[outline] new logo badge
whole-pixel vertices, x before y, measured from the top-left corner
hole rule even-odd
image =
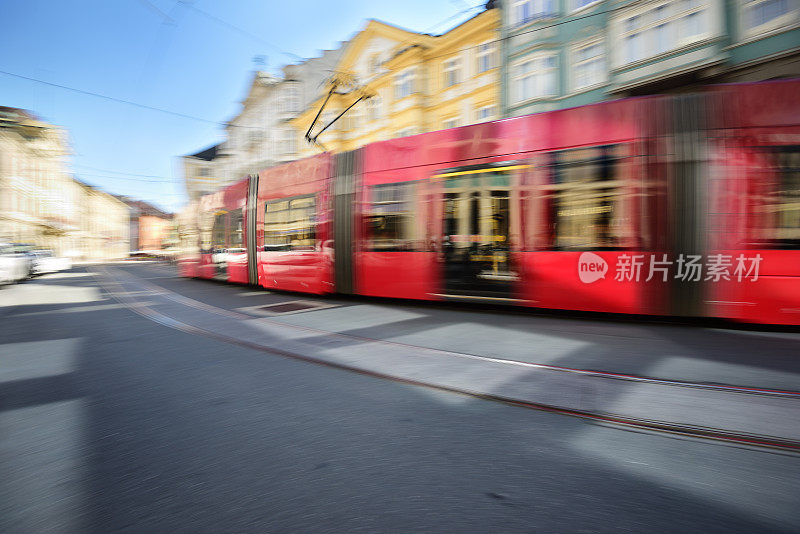
[[[591,252],[583,252],[580,256],[578,262],[578,274],[581,281],[586,284],[592,283],[602,278],[604,278],[608,270],[608,264],[603,258]]]

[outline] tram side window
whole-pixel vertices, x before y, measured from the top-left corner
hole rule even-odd
[[[800,146],[781,146],[770,148],[771,163],[773,175],[773,185],[766,193],[761,204],[764,215],[764,223],[760,239],[773,248],[794,249],[800,248]]]
[[[242,208],[230,211],[230,238],[229,242],[231,248],[242,248],[243,244],[243,221]]]
[[[367,231],[367,250],[374,251],[409,251],[414,250],[414,227],[415,223],[413,203],[414,195],[414,183],[395,183],[373,186],[370,190],[370,196],[365,215]]]
[[[270,251],[303,250],[315,250],[316,232],[315,224],[316,204],[314,196],[306,196],[269,202],[265,206],[264,245],[264,250]]]
[[[225,230],[225,224],[226,212],[217,212],[214,216],[214,220],[212,228],[212,240],[211,244],[214,249],[222,249],[226,247]]]
[[[620,154],[617,146],[602,146],[561,151],[551,153],[550,169],[551,181],[546,194],[550,211],[549,224],[551,247],[556,250],[609,250],[623,247],[630,234],[630,218],[625,216],[624,196],[625,192],[620,174]]]

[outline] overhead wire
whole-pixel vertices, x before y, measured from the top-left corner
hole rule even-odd
[[[0,74],[69,91],[76,93],[166,114],[177,117],[227,127],[254,128],[258,126],[250,126],[236,125],[209,119],[116,97],[52,82],[0,69]],[[623,7],[616,7],[610,9],[595,11],[575,17],[571,17],[558,21],[508,35],[477,45],[462,48],[460,51],[474,49],[489,43],[498,43],[516,36],[533,33],[588,18],[619,11]],[[301,56],[283,50],[253,34],[218,17],[198,8],[190,2],[185,0],[179,0],[180,4],[266,45],[285,55],[304,60]],[[101,172],[116,174],[122,174],[132,177],[128,178],[116,176],[92,175],[98,177],[154,183],[179,184],[172,180],[161,180],[162,177],[153,175],[143,175],[103,169],[92,168]],[[481,8],[482,3],[463,10],[432,26],[432,29],[475,9]],[[444,57],[452,55],[448,53],[429,57],[428,60]],[[75,164],[87,168],[93,167]]]
[[[198,121],[210,124],[243,128],[259,128],[252,126],[234,125],[226,122],[216,121],[167,109],[107,95],[52,82],[0,69],[0,74],[50,86],[84,95],[91,96],[152,111],[159,112],[186,119]],[[488,43],[498,43],[516,36],[535,32],[555,27],[572,22],[604,14],[612,13],[621,9],[619,6],[611,9],[593,12],[519,32],[483,43],[461,49],[466,50],[473,49]],[[449,56],[449,53],[429,57],[428,60]],[[192,5],[184,2],[186,6],[193,7]]]
[[[110,170],[81,164],[73,163],[71,166],[78,167],[105,173],[126,175],[121,177],[113,176],[109,178],[120,179],[125,179],[133,181],[137,181],[153,183],[178,184],[175,180],[156,175],[149,175]],[[155,180],[150,179],[155,177]]]
[[[271,48],[277,52],[283,55],[294,58],[301,61],[305,61],[308,59],[288,51],[284,50],[256,35],[244,29],[199,8],[186,0],[179,0],[179,3],[208,18],[237,32],[263,44]]]
[[[626,6],[619,6],[610,9],[592,12],[574,17],[566,18],[566,19],[522,31],[516,32],[510,35],[504,36],[488,41],[486,41],[476,45],[459,48],[460,51],[476,49],[483,45],[499,43],[509,40],[514,37],[540,31],[596,16],[607,14],[622,10]],[[451,56],[452,52],[427,57],[426,60],[431,60]],[[525,23],[527,24],[535,21],[535,19]]]
[[[334,81],[334,85],[329,92],[308,129],[305,135],[306,140],[315,145],[324,149],[324,145],[318,141],[318,137],[325,131],[329,129],[336,121],[344,115],[361,100],[364,100],[363,96],[360,98],[319,130],[312,137],[311,133],[333,92],[336,87],[336,83]],[[482,2],[474,6],[469,6],[437,23],[420,33],[426,34],[435,28],[458,17],[483,6],[486,2]],[[333,69],[325,69],[326,72],[330,72],[332,75],[322,82],[320,86],[332,83],[340,74],[339,72]],[[400,48],[412,42],[407,39],[399,44],[394,48]]]
[[[503,42],[517,36],[536,32],[592,17],[615,12],[625,8],[625,6],[619,6],[611,9],[596,11],[592,11],[583,15],[567,18],[559,21],[518,32],[512,34],[471,46],[460,48],[459,52],[476,49],[487,44],[494,44]],[[470,8],[465,9],[432,26],[434,28],[461,15],[485,5],[482,1],[481,3]],[[426,61],[452,56],[452,52],[426,57]],[[412,41],[405,40],[401,45],[410,43]],[[533,23],[537,19],[533,19],[524,24]],[[425,33],[431,30],[427,30],[419,33]]]
[[[136,102],[86,90],[68,86],[3,70],[0,70],[0,74],[50,86],[88,96],[91,96],[111,101],[162,113],[183,118],[226,127],[253,128],[259,128],[254,126],[233,125],[226,122],[216,121],[183,113]]]
[[[55,83],[3,70],[0,70],[1,74],[42,84],[62,89],[89,96],[91,96],[107,100],[167,114],[179,117],[217,125],[224,125],[224,123],[190,115],[166,109],[106,95],[86,90]]]

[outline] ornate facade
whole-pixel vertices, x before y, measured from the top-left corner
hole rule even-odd
[[[335,70],[339,79],[348,81],[352,90],[344,94],[334,94],[323,107],[329,88],[324,88],[310,105],[292,121],[302,146],[301,155],[309,155],[323,150],[338,151],[350,150],[372,142],[491,120],[500,117],[498,63],[499,13],[490,2],[482,12],[443,34],[436,36],[412,32],[377,20],[370,20],[364,29],[349,41]],[[308,143],[304,136],[321,107],[323,112],[311,132],[317,139],[318,145]],[[343,116],[321,133],[322,128],[343,112]]]

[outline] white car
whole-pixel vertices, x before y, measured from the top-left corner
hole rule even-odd
[[[18,246],[8,243],[0,243],[0,284],[8,284],[17,282],[26,278],[31,274],[31,261],[28,255],[17,250]]]
[[[53,255],[52,251],[40,249],[31,252],[31,256],[33,261],[32,269],[32,273],[37,275],[71,269],[71,259],[64,257],[57,257]]]

